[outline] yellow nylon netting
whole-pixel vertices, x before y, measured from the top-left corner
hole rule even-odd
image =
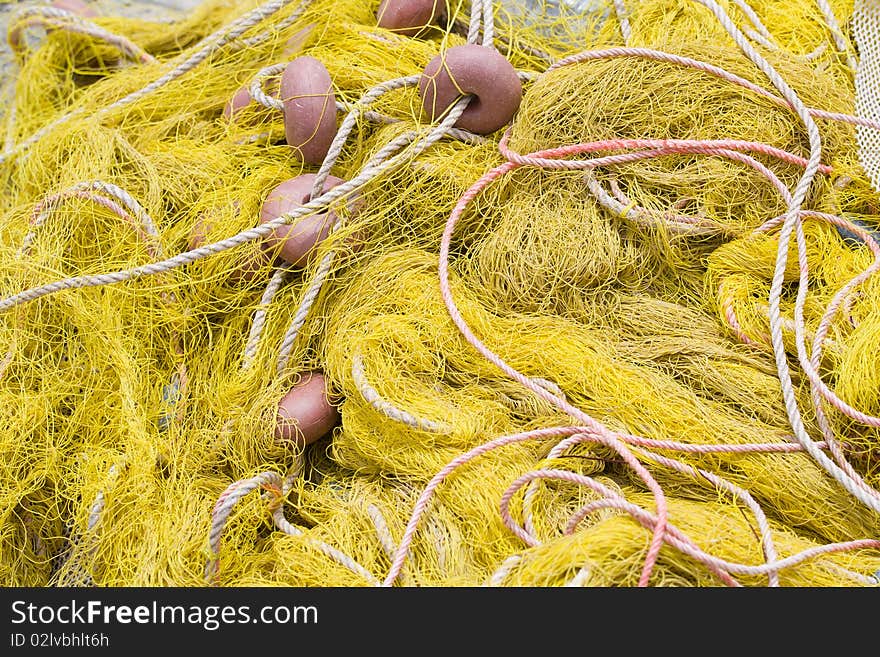
[[[413,38],[376,26],[377,0],[280,0],[227,44],[219,38],[260,3],[211,0],[171,23],[101,15],[87,21],[135,46],[133,56],[68,16],[49,26],[24,13],[9,22],[17,63],[9,84],[0,174],[0,584],[20,586],[360,586],[385,583],[403,586],[719,586],[858,586],[880,584],[880,434],[870,418],[880,413],[880,287],[870,277],[852,289],[828,324],[816,370],[835,397],[864,415],[856,418],[818,399],[798,359],[796,315],[802,311],[808,350],[837,291],[872,264],[871,235],[856,236],[822,218],[831,214],[870,229],[879,215],[877,193],[860,167],[853,123],[826,115],[854,113],[853,70],[815,0],[719,1],[717,5],[817,118],[822,166],[806,193],[801,227],[810,285],[798,307],[798,249],[792,236],[779,302],[781,334],[804,432],[851,474],[847,482],[800,447],[772,346],[772,294],[779,238],[765,223],[785,215],[789,203],[762,170],[793,191],[809,165],[810,131],[706,3],[689,0],[628,0],[621,15],[612,2],[470,3],[450,0],[443,15]],[[144,267],[231,238],[259,224],[260,208],[276,184],[321,167],[304,164],[285,141],[283,112],[254,101],[226,120],[225,103],[264,69],[305,54],[322,61],[331,76],[339,126],[351,111],[354,122],[329,171],[346,182],[374,171],[330,206],[342,220],[305,266],[283,273],[255,237],[152,270]],[[451,131],[420,151],[419,141],[436,131],[413,83],[387,91],[358,114],[358,100],[374,86],[420,73],[436,54],[486,36],[486,18],[495,26],[492,43],[523,79],[523,99],[503,143],[504,129],[484,136]],[[516,168],[475,194],[453,229],[448,260],[451,296],[469,329],[509,366],[550,395],[535,394],[467,341],[440,292],[442,233],[461,198],[484,174],[508,161],[504,147],[520,154],[593,142],[636,140],[739,140],[776,149],[748,152],[754,163],[715,153],[678,151],[593,169]],[[275,439],[278,400],[308,373],[319,369],[341,418],[331,433],[304,448]],[[582,439],[551,453],[561,439],[590,431],[538,434],[504,442],[503,437],[584,425],[554,395],[628,443],[656,489],[606,440]],[[712,64],[765,93],[688,65],[650,55],[659,52]],[[853,0],[828,2],[846,42]],[[571,160],[623,152],[622,145],[566,156]],[[606,54],[562,66],[559,61],[583,51]],[[266,74],[261,88],[276,94],[277,75]],[[466,459],[468,452],[493,441],[504,443]],[[662,521],[663,547],[651,548]]]

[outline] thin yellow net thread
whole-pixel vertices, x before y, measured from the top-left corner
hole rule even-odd
[[[302,371],[325,368],[340,404],[343,426],[309,451],[314,462],[286,497],[287,519],[347,554],[380,579],[390,564],[367,507],[375,504],[399,541],[417,495],[432,476],[459,453],[500,435],[566,423],[564,415],[506,378],[461,340],[437,293],[436,253],[443,225],[462,192],[500,159],[494,139],[475,144],[447,141],[359,190],[364,209],[320,247],[315,262],[281,289],[269,308],[253,366],[242,370],[242,352],[270,270],[266,265],[249,284],[230,280],[230,269],[258,248],[249,243],[155,277],[50,296],[7,312],[2,344],[16,347],[3,379],[3,582],[36,585],[76,580],[84,568],[99,585],[201,585],[213,504],[229,483],[267,470],[292,471],[298,455],[273,443],[276,402]],[[725,282],[747,336],[767,331],[759,309],[772,275],[772,246],[746,234],[785,206],[764,180],[740,164],[683,154],[614,169],[619,187],[644,208],[661,212],[679,200],[731,231],[725,237],[699,241],[622,221],[584,195],[583,173],[521,171],[481,194],[457,230],[456,294],[474,331],[520,370],[556,383],[573,403],[612,428],[659,439],[701,443],[777,442],[788,434],[770,354],[740,345],[724,325],[715,283]],[[36,202],[83,180],[110,180],[136,198],[156,221],[164,253],[183,252],[197,222],[209,220],[208,243],[252,226],[269,188],[305,170],[282,144],[281,113],[252,104],[230,126],[218,117],[224,103],[262,67],[281,60],[287,38],[314,24],[300,50],[326,62],[340,98],[351,103],[369,86],[418,72],[439,49],[465,40],[434,27],[424,40],[402,39],[376,29],[372,3],[315,2],[293,24],[253,48],[222,55],[96,125],[89,115],[158,76],[158,65],[104,67],[119,54],[86,39],[55,32],[24,64],[16,94],[16,142],[75,107],[84,113],[41,139],[6,172],[3,226],[4,296],[61,277],[123,269],[152,261],[145,245],[112,213],[83,199],[64,201],[41,228],[26,259],[16,256]],[[525,553],[504,584],[562,585],[587,565],[592,585],[635,585],[648,534],[626,517],[592,516],[572,538],[561,535],[566,520],[593,495],[572,485],[543,484],[532,513],[544,547],[527,549],[498,518],[498,499],[513,479],[543,463],[550,444],[537,441],[492,452],[458,471],[441,486],[416,537],[401,585],[481,585],[512,555]],[[616,58],[564,68],[527,88],[510,143],[520,151],[613,137],[752,138],[805,156],[805,140],[793,115],[721,80],[666,64]],[[751,490],[777,526],[782,555],[813,545],[876,535],[877,522],[804,455],[676,455]],[[362,579],[300,539],[273,529],[264,501],[255,494],[240,501],[223,534],[220,569],[222,585],[365,585]],[[784,12],[770,2],[751,4],[773,32],[783,52],[767,54],[811,105],[831,111],[851,111],[852,92],[830,49],[804,60],[828,36],[810,2]],[[711,45],[692,36],[718,30],[710,14],[688,2],[641,2],[630,12],[631,42],[714,62],[763,84],[721,32]],[[714,490],[661,467],[654,472],[671,498],[671,519],[704,546],[732,559],[760,563],[760,548],[740,511],[721,510]],[[519,69],[538,73],[547,65],[535,51],[558,57],[586,48],[622,44],[614,19],[578,29],[558,18],[555,38],[499,10],[500,49]],[[836,325],[833,371],[843,397],[872,412],[873,286],[867,285],[855,307],[861,321],[852,331]],[[96,19],[157,56],[172,55],[246,9],[207,4],[184,23],[168,26],[123,19]],[[421,115],[416,94],[397,90],[373,108],[403,122],[383,127],[361,121],[333,173],[348,179],[391,138],[417,126]],[[871,190],[856,167],[852,128],[823,124],[826,163],[845,168],[855,182],[841,191],[821,183],[813,207],[871,216]],[[865,255],[842,244],[832,231],[807,225],[812,261],[822,274],[808,307],[818,314],[847,274],[865,267]],[[291,354],[292,370],[275,377],[277,349],[320,257],[355,234],[364,244],[355,252],[344,249]],[[876,551],[833,555],[785,571],[784,584],[835,585],[854,581],[828,563],[869,575],[878,567]],[[604,448],[582,446],[551,465],[601,476],[650,508],[631,477]],[[362,398],[350,371],[356,353],[373,387],[398,407],[449,428],[437,433],[416,430],[385,417]],[[693,561],[666,547],[656,568],[656,585],[715,585],[718,580]],[[187,368],[185,415],[162,425],[164,389],[183,361]],[[796,166],[764,160],[789,185],[800,173]],[[79,68],[107,75],[82,88],[71,75]],[[873,433],[858,426],[862,450],[876,450]],[[94,499],[105,498],[98,524],[88,531]],[[867,458],[860,462],[870,482],[878,483]],[[731,267],[734,248],[740,248],[742,268]]]

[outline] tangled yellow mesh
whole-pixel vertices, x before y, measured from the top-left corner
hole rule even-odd
[[[411,37],[377,25],[378,0],[208,0],[183,19],[169,22],[24,9],[8,25],[17,65],[8,82],[0,171],[0,580],[5,586],[880,586],[880,289],[876,280],[878,198],[859,162],[849,21],[854,0],[647,0],[607,1],[448,0],[442,15]],[[522,80],[522,101],[509,123],[485,135],[456,128],[454,112],[477,100],[463,92],[454,109],[432,121],[415,84],[432,57],[472,43],[498,50]],[[330,209],[340,219],[302,267],[286,269],[254,231],[271,189],[306,172],[355,182],[352,188],[287,218],[293,225]],[[337,101],[337,141],[322,164],[307,164],[285,140],[285,113],[273,105],[283,64],[303,55],[324,63]],[[340,415],[333,429],[306,447],[276,439],[279,400],[316,370],[326,375],[326,395]],[[226,103],[244,87],[253,100],[227,118]],[[589,160],[628,153],[643,155],[595,167]]]

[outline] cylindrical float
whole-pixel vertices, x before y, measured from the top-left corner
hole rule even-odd
[[[303,375],[302,379],[287,392],[279,402],[276,418],[275,439],[280,443],[304,447],[317,441],[329,433],[341,418],[339,412],[330,402],[327,394],[325,377],[321,371],[312,371]]]
[[[311,261],[316,245],[327,237],[337,218],[335,212],[313,214],[274,229],[265,239],[265,244],[268,250],[276,250],[279,246],[278,255],[285,261],[296,266],[305,266]],[[260,223],[266,223],[309,202],[316,174],[304,174],[280,183],[267,196],[260,213]],[[328,176],[324,182],[323,191],[326,192],[344,181],[336,176]]]
[[[377,11],[377,25],[405,36],[416,36],[439,17],[446,5],[445,0],[382,0]]]
[[[514,66],[494,48],[473,44],[465,44],[450,48],[433,58],[425,68],[419,83],[419,91],[425,111],[432,121],[436,120],[463,94],[470,94],[474,96],[455,125],[460,128],[479,134],[491,134],[510,122],[520,105],[522,98],[522,85]]]
[[[287,143],[296,150],[305,164],[318,165],[322,163],[337,131],[336,114],[336,100],[329,73],[321,61],[311,56],[301,56],[290,62],[283,72],[280,81],[280,99],[283,104],[285,134]]]

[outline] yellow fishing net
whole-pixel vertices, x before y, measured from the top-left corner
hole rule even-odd
[[[209,0],[181,20],[155,21],[103,15],[88,18],[40,5],[12,14],[7,37],[14,51],[0,161],[0,583],[9,586],[480,586],[867,586],[880,584],[880,287],[870,275],[880,255],[872,230],[880,214],[877,193],[860,165],[855,125],[880,129],[854,115],[853,0],[548,0],[452,1],[414,37],[377,25],[378,0]],[[515,70],[524,89],[517,113],[497,131],[478,135],[454,126],[463,103],[492,105],[463,91],[455,109],[433,120],[422,106],[418,78],[433,57],[468,43],[497,50]],[[306,164],[286,141],[278,78],[287,62],[309,55],[327,67],[335,97],[337,134],[322,165]],[[331,210],[338,221],[302,266],[286,267],[259,232],[261,211],[277,185],[308,172],[345,181],[285,220],[293,225]],[[307,446],[276,438],[280,400],[317,371],[325,377],[324,395],[340,415],[332,429]],[[228,116],[226,105],[243,88],[251,101]]]

